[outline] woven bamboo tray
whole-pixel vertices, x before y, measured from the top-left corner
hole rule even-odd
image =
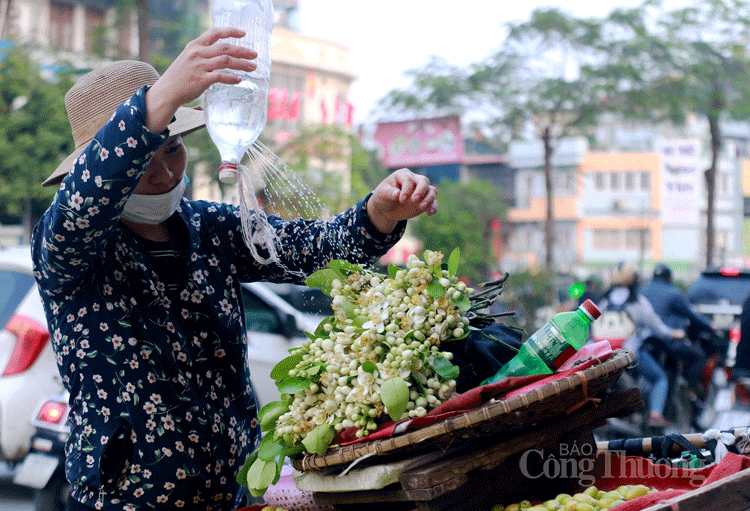
[[[479,407],[418,430],[410,431],[388,438],[342,446],[331,447],[324,455],[308,454],[300,458],[292,459],[292,466],[299,471],[320,470],[351,463],[362,458],[376,458],[380,456],[411,454],[420,450],[448,447],[472,438],[493,436],[566,413],[578,405],[590,400],[615,383],[624,369],[635,360],[632,351],[619,349],[613,352],[609,359],[554,382],[509,399],[493,399]]]

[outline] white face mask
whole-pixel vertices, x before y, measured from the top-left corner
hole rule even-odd
[[[167,193],[156,195],[134,194],[129,198],[125,205],[121,218],[137,223],[156,225],[162,222],[171,216],[175,211],[185,190],[187,178],[179,182],[177,186]]]

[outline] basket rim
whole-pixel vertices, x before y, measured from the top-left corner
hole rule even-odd
[[[417,430],[409,430],[386,438],[340,446],[331,447],[324,455],[306,453],[302,458],[292,459],[292,466],[298,471],[319,470],[353,462],[361,458],[379,455],[392,454],[404,448],[429,441],[437,441],[441,437],[472,428],[492,429],[495,425],[502,430],[500,419],[506,419],[506,427],[508,422],[516,423],[515,427],[507,427],[503,430],[514,429],[523,426],[524,414],[534,411],[539,414],[534,420],[552,417],[581,402],[589,399],[588,391],[593,390],[598,393],[597,387],[606,382],[609,377],[620,373],[636,359],[631,350],[619,349],[613,351],[609,358],[559,380],[551,382],[522,394],[506,399],[493,398],[480,406]],[[545,411],[541,405],[551,405],[550,409]]]

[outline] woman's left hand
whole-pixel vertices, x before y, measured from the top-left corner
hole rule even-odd
[[[399,221],[409,219],[425,213],[429,216],[433,215],[437,212],[438,204],[436,199],[437,190],[426,176],[416,174],[406,168],[402,168],[393,172],[380,183],[375,189],[367,204],[367,212],[370,219],[380,232],[391,233]]]

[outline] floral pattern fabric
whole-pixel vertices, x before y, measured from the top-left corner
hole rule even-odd
[[[178,508],[207,510],[232,509],[238,487],[234,476],[259,440],[256,404],[246,362],[245,329],[240,286],[245,281],[301,282],[302,276],[321,268],[331,259],[344,258],[360,264],[371,264],[402,236],[404,221],[390,236],[379,233],[369,221],[365,210],[366,199],[347,211],[327,221],[268,219],[284,245],[279,264],[259,265],[243,242],[239,209],[231,205],[182,199],[177,214],[189,232],[187,282],[178,294],[170,295],[142,251],[141,240],[117,220],[157,148],[168,138],[169,132],[154,134],[145,129],[145,86],[119,107],[76,162],[32,235],[32,256],[59,369],[70,396],[72,431],[66,447],[66,472],[75,500],[96,508],[124,510]]]

